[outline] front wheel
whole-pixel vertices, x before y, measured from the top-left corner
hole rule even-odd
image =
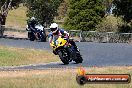
[[[81,56],[79,51],[77,51],[76,54],[76,59],[74,61],[77,63],[82,63],[83,59],[82,56]]]
[[[40,38],[41,42],[46,42],[46,35],[45,37],[43,33],[39,36],[42,36]]]
[[[58,54],[61,60],[64,64],[69,64],[68,56],[65,56],[63,52],[61,51],[59,51]]]
[[[30,41],[34,41],[35,40],[35,36],[34,36],[33,32],[28,32],[28,37]]]

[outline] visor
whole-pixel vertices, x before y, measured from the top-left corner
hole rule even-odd
[[[56,30],[57,30],[57,26],[56,28],[50,28],[50,29],[52,32]]]

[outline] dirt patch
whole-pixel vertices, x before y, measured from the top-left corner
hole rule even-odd
[[[27,38],[27,32],[13,32],[5,31],[4,34],[5,36],[9,37],[22,38]]]

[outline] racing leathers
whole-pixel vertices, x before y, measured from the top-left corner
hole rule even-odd
[[[28,21],[28,28],[32,31],[36,33],[37,32],[37,28],[36,30],[35,25],[37,25],[39,23],[35,20],[31,20],[33,21]]]
[[[63,29],[58,28],[57,32],[54,34],[51,32],[50,33],[48,37],[49,37],[49,43],[51,44],[53,40],[55,42],[58,37],[61,36],[63,38],[67,39],[70,44],[74,46],[74,49],[78,51],[78,49],[74,41],[69,40],[69,33],[68,33]],[[53,52],[56,56],[56,52],[54,51]]]

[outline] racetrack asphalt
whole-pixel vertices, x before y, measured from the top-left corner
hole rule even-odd
[[[0,70],[5,70],[22,69],[38,69],[55,68],[75,68],[79,66],[88,67],[95,66],[99,67],[112,66],[128,66],[132,65],[132,44],[120,43],[101,43],[83,42],[78,42],[76,43],[79,48],[81,53],[84,60],[82,64],[76,64],[73,62],[72,62],[68,65],[63,65],[62,62],[44,63],[42,63],[34,65],[30,65],[15,67],[0,67]],[[18,40],[8,39],[0,38],[0,45],[15,47],[24,48],[30,48],[35,49],[48,50],[52,53],[51,47],[50,47],[48,42],[41,42],[25,40]]]

